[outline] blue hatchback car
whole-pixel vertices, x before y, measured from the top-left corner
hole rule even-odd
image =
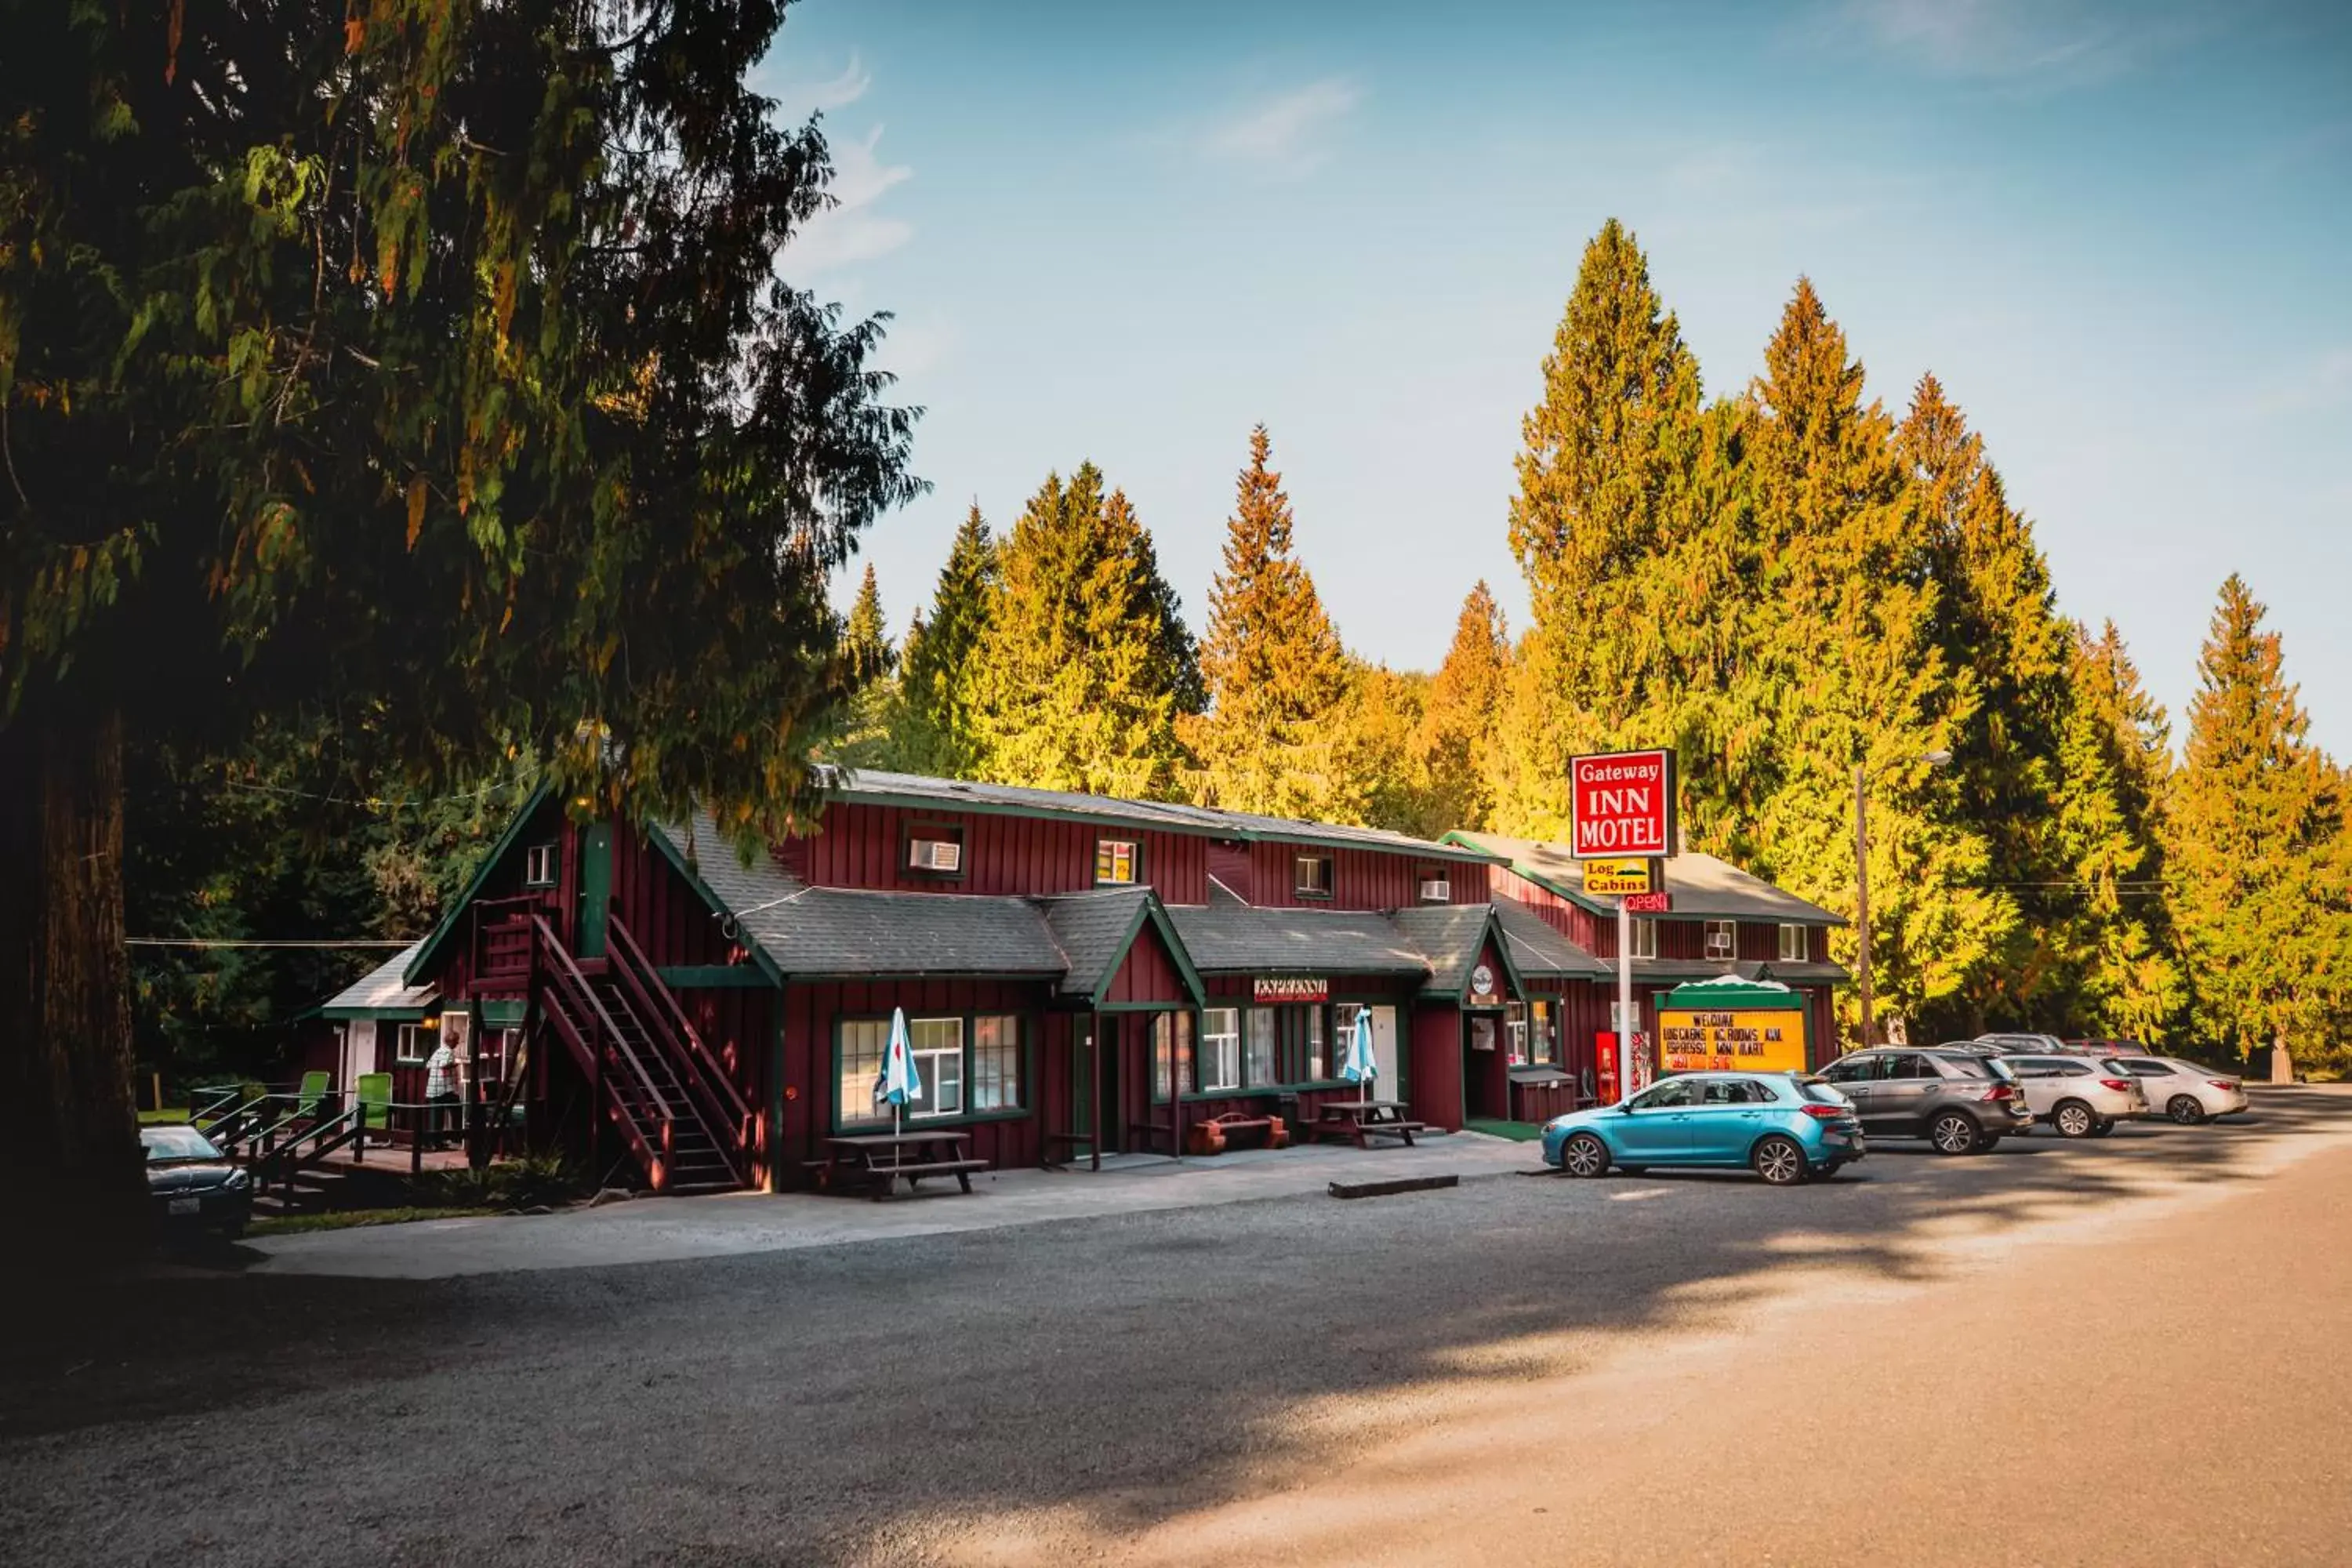
[[[1771,1184],[1792,1184],[1811,1177],[1826,1177],[1866,1153],[1864,1136],[1853,1104],[1834,1088],[1810,1073],[1700,1072],[1664,1079],[1629,1100],[1556,1118],[1542,1130],[1545,1162],[1578,1177],[1599,1177],[1613,1165],[1633,1174],[1652,1166],[1748,1167]]]

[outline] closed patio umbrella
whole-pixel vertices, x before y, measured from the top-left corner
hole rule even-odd
[[[894,1132],[901,1131],[904,1107],[922,1095],[922,1083],[913,1058],[903,1008],[894,1008],[884,1063],[875,1087],[876,1103],[889,1103],[893,1108]]]
[[[1363,1098],[1370,1099],[1377,1080],[1378,1064],[1374,1050],[1370,1008],[1362,1008],[1358,1011],[1340,1073],[1342,1079],[1360,1085]]]

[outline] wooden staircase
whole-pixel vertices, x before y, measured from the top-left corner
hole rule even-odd
[[[535,1015],[565,1047],[593,1084],[599,1115],[628,1152],[646,1184],[656,1194],[682,1194],[733,1191],[753,1184],[761,1157],[761,1127],[722,1064],[709,1050],[620,920],[607,920],[607,957],[590,971],[563,945],[541,910],[524,906],[478,927],[477,976],[499,984],[520,981]]]

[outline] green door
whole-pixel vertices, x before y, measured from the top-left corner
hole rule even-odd
[[[574,947],[577,957],[600,958],[605,955],[607,911],[612,882],[612,829],[609,823],[600,823],[582,829],[580,839],[579,900]]]

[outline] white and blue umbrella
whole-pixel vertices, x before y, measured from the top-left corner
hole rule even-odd
[[[894,1131],[899,1126],[905,1105],[920,1099],[923,1086],[914,1060],[903,1008],[895,1008],[881,1072],[877,1079],[874,1093],[876,1104],[887,1103],[893,1107]]]
[[[1369,1087],[1377,1083],[1378,1064],[1374,1050],[1370,1011],[1359,1009],[1340,1071],[1343,1079],[1367,1086],[1365,1098],[1370,1099]]]

